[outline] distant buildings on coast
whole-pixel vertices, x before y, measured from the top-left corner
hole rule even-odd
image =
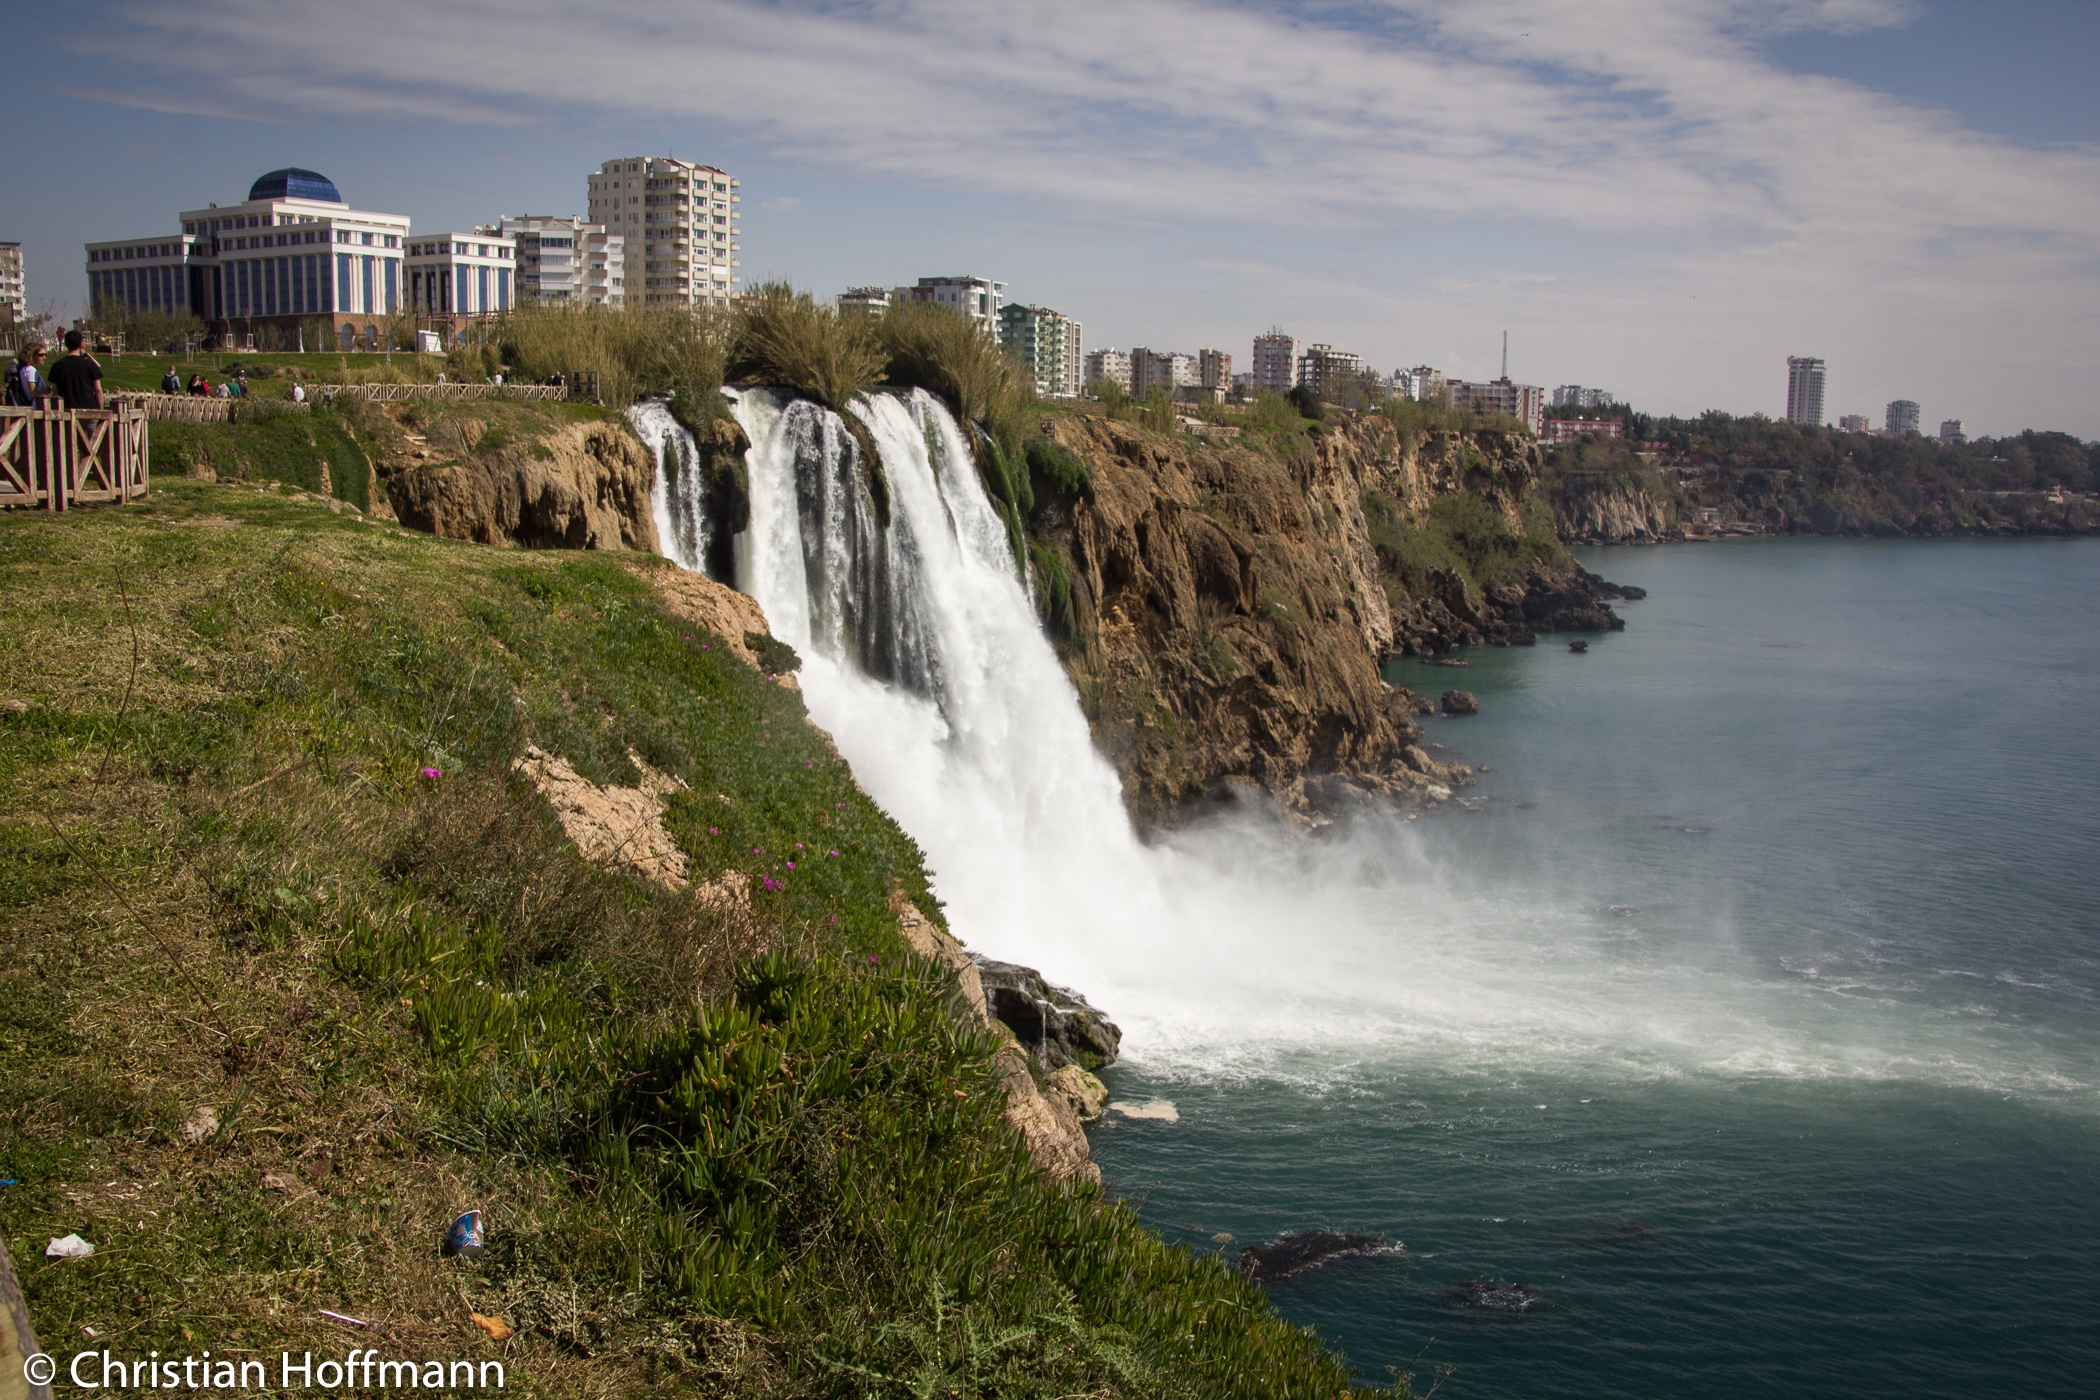
[[[181,211],[176,220],[181,231],[88,243],[84,259],[90,313],[196,315],[223,344],[276,347],[378,344],[380,322],[404,314],[456,341],[471,321],[522,305],[726,305],[740,280],[739,180],[716,168],[665,157],[630,157],[606,162],[585,180],[588,216],[514,215],[464,231],[415,235],[408,215],[353,209],[330,179],[309,169],[285,168],[260,176],[240,203]],[[6,263],[0,258],[0,307],[5,307]],[[14,319],[27,317],[18,292]]]
[[[1786,421],[1805,426],[1824,426],[1825,361],[1819,358],[1789,356]],[[1836,425],[1839,431],[1891,437],[1921,436],[1923,416],[1918,402],[1900,398],[1886,404],[1881,429],[1874,429],[1867,414],[1841,414]],[[1958,446],[1967,441],[1960,418],[1941,421],[1937,438],[1943,445]]]

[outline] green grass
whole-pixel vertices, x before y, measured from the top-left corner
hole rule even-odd
[[[140,507],[0,516],[0,613],[14,629],[0,692],[38,707],[0,716],[1,1055],[0,1218],[42,1339],[63,1353],[92,1327],[97,1348],[232,1358],[370,1342],[316,1317],[322,1307],[383,1322],[390,1356],[495,1357],[468,1309],[508,1319],[510,1386],[550,1395],[1332,1396],[1349,1390],[1343,1366],[1213,1257],[1166,1247],[1108,1196],[1039,1179],[1003,1123],[987,1037],[955,1016],[953,983],[901,947],[890,900],[908,898],[938,920],[920,855],[804,720],[800,700],[658,608],[644,561],[507,552],[413,536],[249,486],[163,481]],[[599,782],[634,783],[633,756],[686,782],[665,817],[701,884],[736,871],[754,888],[748,915],[585,864],[510,763],[532,742]],[[489,1253],[448,1262],[434,1248],[449,1218],[470,1206],[487,1211]],[[86,1262],[44,1261],[41,1241],[77,1230],[98,1246]],[[219,1126],[195,1142],[183,1130],[206,1107]]]

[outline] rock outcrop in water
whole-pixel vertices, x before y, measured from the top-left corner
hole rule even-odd
[[[1305,1271],[1338,1258],[1374,1253],[1389,1248],[1389,1240],[1375,1235],[1316,1231],[1295,1232],[1268,1245],[1245,1247],[1238,1256],[1238,1267],[1244,1275],[1255,1281],[1267,1283]]]
[[[1141,826],[1176,826],[1211,803],[1244,801],[1249,779],[1291,814],[1318,821],[1378,800],[1471,783],[1469,769],[1433,762],[1419,744],[1427,701],[1380,679],[1385,658],[1484,642],[1529,644],[1541,630],[1605,630],[1622,625],[1603,601],[1621,594],[1565,558],[1551,540],[1481,588],[1459,567],[1438,564],[1415,527],[1454,499],[1506,539],[1541,529],[1530,491],[1536,477],[1530,442],[1504,434],[1439,434],[1406,442],[1384,417],[1347,418],[1308,437],[1288,459],[1085,414],[1046,415],[1042,431],[1087,465],[1089,491],[1038,492],[1029,535],[1061,561],[1071,595],[1063,656],[1100,744],[1124,775],[1126,804]]]

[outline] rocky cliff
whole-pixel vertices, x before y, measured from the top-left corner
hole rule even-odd
[[[1603,630],[1620,624],[1601,600],[1615,593],[1567,558],[1532,492],[1537,472],[1530,442],[1500,434],[1434,434],[1406,440],[1384,417],[1353,417],[1315,427],[1282,450],[1219,444],[1082,413],[1045,414],[1041,433],[1086,465],[1084,486],[1057,486],[1054,473],[1038,473],[1029,530],[1055,631],[1098,740],[1124,775],[1126,803],[1140,825],[1175,826],[1207,802],[1243,799],[1256,784],[1293,814],[1316,821],[1385,795],[1437,800],[1471,774],[1429,759],[1415,718],[1427,702],[1380,679],[1380,664],[1391,654],[1431,652],[1470,642],[1530,643],[1539,630]]]
[[[396,471],[387,480],[387,494],[394,513],[403,523],[444,537],[535,548],[658,550],[650,496],[656,463],[620,421],[608,420],[567,425],[545,435],[480,452],[477,440],[457,460]]]
[[[1684,508],[1671,484],[1659,473],[1597,477],[1570,476],[1554,482],[1548,493],[1553,509],[1556,531],[1564,542],[1590,544],[1648,543],[1684,537]]]

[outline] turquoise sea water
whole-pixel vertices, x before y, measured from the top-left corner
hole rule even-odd
[[[1200,833],[1181,844],[1203,858],[1306,883],[1306,916],[1276,927],[1275,1011],[1244,1046],[1153,1027],[1109,1077],[1119,1099],[1170,1099],[1179,1121],[1112,1118],[1094,1136],[1102,1171],[1158,1229],[1197,1248],[1235,1248],[1306,1228],[1382,1233],[1402,1248],[1334,1263],[1273,1287],[1280,1308],[1339,1344],[1370,1376],[1455,1365],[1443,1396],[2093,1396],[2100,1386],[2100,542],[1769,542],[1585,551],[1591,569],[1650,594],[1622,609],[1629,626],[1575,656],[1553,637],[1530,650],[1474,649],[1464,670],[1397,662],[1389,676],[1422,692],[1475,691],[1479,717],[1430,721],[1430,738],[1488,771],[1461,806],[1254,858],[1247,833]],[[1541,1300],[1521,1314],[1473,1307],[1451,1285],[1478,1279],[1532,1286]]]

